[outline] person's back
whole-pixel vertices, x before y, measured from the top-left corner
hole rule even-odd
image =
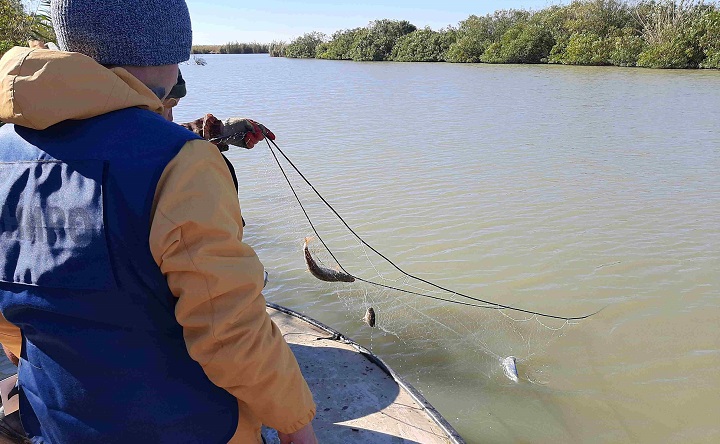
[[[162,98],[177,75],[177,63],[189,57],[189,19],[184,2],[143,2],[145,19],[129,14],[129,20],[153,20],[167,14],[180,19],[155,40],[161,54],[143,52],[143,48],[113,48],[76,31],[85,25],[75,9],[84,2],[52,2],[61,47],[73,49],[72,38],[95,60],[80,54],[14,48],[0,61],[0,119],[11,123],[0,128],[0,208],[0,284],[0,341],[20,357],[19,378],[23,426],[34,441],[56,443],[111,442],[258,442],[260,420],[290,435],[306,426],[315,414],[312,399],[289,349],[265,314],[262,294],[263,268],[253,251],[243,243],[240,211],[229,174],[217,148],[160,116]],[[88,0],[84,7],[114,16]],[[129,67],[108,69],[97,63]]]
[[[210,382],[199,364],[188,356],[181,329],[174,316],[175,299],[148,249],[149,225],[152,199],[148,200],[148,190],[154,190],[160,173],[192,135],[148,110],[129,108],[86,120],[61,122],[42,132],[13,125],[0,130],[0,146],[12,148],[0,151],[0,171],[4,179],[0,199],[4,211],[3,232],[9,234],[0,238],[0,276],[3,292],[0,306],[7,319],[24,331],[22,358],[28,363],[18,368],[21,383],[23,422],[30,435],[44,437],[51,442],[216,442],[228,442],[236,430],[238,405],[233,396]],[[68,416],[79,426],[66,427]],[[126,131],[123,126],[132,122],[133,132]],[[81,137],[63,137],[75,133]]]

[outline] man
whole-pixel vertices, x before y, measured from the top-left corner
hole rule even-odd
[[[130,1],[52,0],[52,21],[63,52],[14,47],[0,61],[0,119],[11,124],[0,129],[0,341],[19,357],[20,409],[24,428],[34,443],[260,443],[260,423],[278,429],[282,443],[316,444],[311,424],[316,407],[291,351],[265,312],[262,266],[252,249],[242,242],[241,214],[230,173],[217,148],[193,133],[164,119],[162,101],[177,82],[179,62],[189,59],[191,34],[188,10],[183,0]]]

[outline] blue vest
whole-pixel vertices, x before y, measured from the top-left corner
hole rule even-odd
[[[23,343],[19,377],[22,422],[32,441],[62,444],[101,443],[225,443],[234,435],[238,420],[237,399],[210,381],[199,364],[190,358],[174,310],[176,301],[149,249],[150,214],[157,183],[164,169],[187,141],[198,137],[152,112],[132,108],[81,121],[66,121],[41,131],[6,124],[0,131],[0,309],[5,318],[22,329]]]

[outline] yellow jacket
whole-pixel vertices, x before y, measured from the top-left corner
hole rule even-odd
[[[284,433],[295,432],[310,422],[316,413],[311,394],[294,357],[278,329],[265,312],[265,300],[261,292],[263,284],[263,267],[253,249],[242,241],[243,230],[239,204],[230,174],[217,148],[209,142],[194,140],[187,143],[165,169],[154,193],[149,247],[173,294],[178,298],[175,315],[183,330],[188,352],[203,368],[210,380],[237,397],[240,408],[240,421],[232,443],[258,443],[261,422]],[[150,89],[122,68],[107,69],[82,54],[14,47],[0,59],[0,121],[40,130],[68,119],[86,119],[124,108],[139,107],[161,113],[163,105]],[[21,337],[20,330],[0,316],[0,342],[20,357]]]

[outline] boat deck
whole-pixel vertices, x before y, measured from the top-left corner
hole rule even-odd
[[[421,395],[395,375],[384,363],[368,351],[329,328],[313,320],[279,306],[268,304],[267,310],[275,324],[279,327],[294,353],[313,394],[317,407],[317,414],[313,424],[320,443],[378,443],[458,444],[464,442],[457,434]]]

